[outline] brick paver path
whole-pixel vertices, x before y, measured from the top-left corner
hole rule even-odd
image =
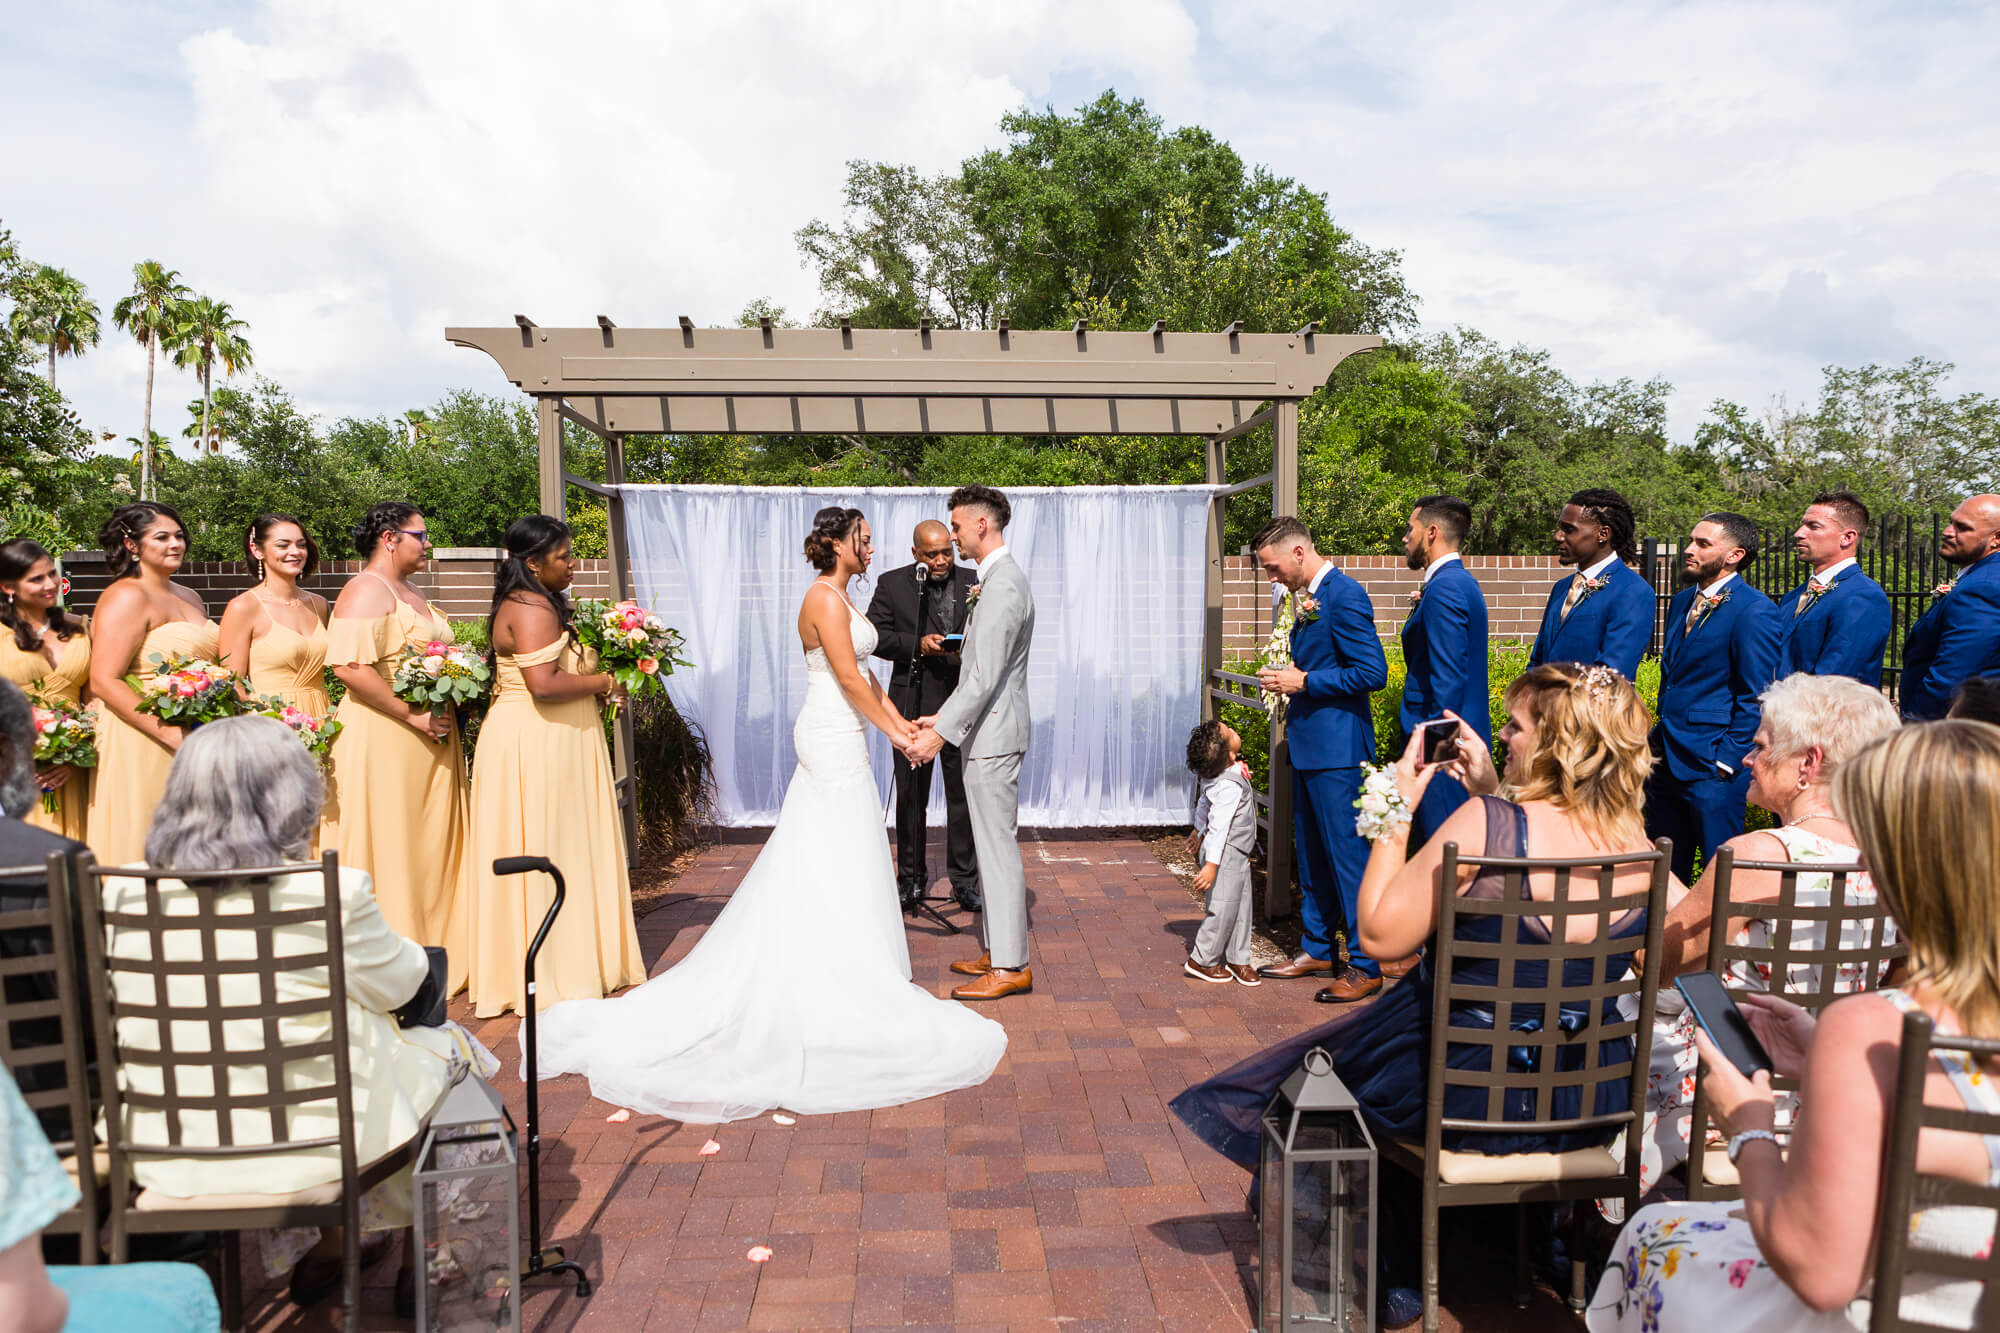
[[[985,1008],[1009,1030],[1009,1054],[986,1085],[905,1107],[778,1123],[768,1117],[711,1128],[639,1116],[618,1125],[575,1077],[542,1085],[544,1236],[584,1262],[597,1284],[587,1301],[546,1280],[531,1284],[523,1328],[647,1330],[862,1328],[1244,1330],[1253,1324],[1249,1280],[1257,1233],[1244,1208],[1248,1175],[1191,1138],[1165,1108],[1185,1086],[1282,1036],[1328,1017],[1305,982],[1221,986],[1185,978],[1180,967],[1200,918],[1199,906],[1139,840],[1082,836],[1023,840],[1032,907],[1035,991]],[[758,850],[740,843],[706,851],[676,885],[677,895],[638,926],[655,974],[687,954]],[[1512,1308],[1505,1266],[1448,1255],[1444,1277],[1448,1329],[1575,1328],[1561,1305],[1544,1290],[1526,1312]],[[908,932],[916,981],[943,991],[952,959],[978,952],[977,939],[918,922]],[[514,1018],[476,1022],[453,1008],[504,1060],[501,1088],[521,1116]],[[278,1287],[252,1297],[253,1324],[284,1330],[332,1326],[324,1307],[302,1318]],[[368,1274],[368,1326],[390,1328],[388,1261]],[[798,976],[800,1004],[838,977]],[[745,1259],[760,1244],[773,1252],[762,1265]]]

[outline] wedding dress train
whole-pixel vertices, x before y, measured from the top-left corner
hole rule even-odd
[[[619,997],[554,1004],[540,1018],[540,1077],[583,1073],[597,1098],[623,1107],[699,1124],[743,1119],[777,1108],[818,1115],[902,1104],[985,1082],[1006,1050],[1003,1027],[913,984],[904,924],[862,721],[845,698],[820,648],[807,652],[808,692],[793,729],[798,762],[775,829],[739,887],[689,955],[668,971]],[[854,653],[864,663],[877,642],[874,627],[850,607]]]

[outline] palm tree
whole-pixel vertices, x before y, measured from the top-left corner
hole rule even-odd
[[[54,384],[57,355],[80,356],[84,350],[100,342],[99,307],[88,296],[83,284],[67,272],[51,265],[42,265],[18,283],[10,323],[13,333],[23,340],[48,347],[50,385]]]
[[[154,259],[134,264],[134,290],[114,307],[114,322],[148,350],[148,363],[141,454],[141,499],[153,499],[153,434],[151,423],[156,354],[164,340],[172,351],[173,333],[178,323],[177,305],[190,294],[174,270],[167,269]]]
[[[175,335],[174,359],[177,365],[197,370],[203,387],[200,439],[206,444],[209,439],[209,420],[212,408],[212,372],[218,361],[222,366],[226,377],[252,364],[252,350],[246,338],[247,324],[235,318],[229,304],[202,295],[180,303]]]

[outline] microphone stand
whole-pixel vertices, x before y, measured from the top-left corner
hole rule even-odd
[[[922,639],[927,628],[931,581],[927,574],[919,580],[919,601],[916,623],[916,649],[911,660],[905,717],[913,719],[921,715],[922,675]],[[962,934],[962,928],[943,916],[934,904],[955,901],[950,898],[921,894],[900,901],[905,915],[925,919],[943,927],[950,934]],[[890,798],[892,806],[896,803],[900,783],[892,782]],[[927,820],[920,846],[926,846]],[[925,808],[928,804],[929,785],[926,781]],[[942,752],[932,763],[941,763]],[[928,871],[926,847],[924,854]]]

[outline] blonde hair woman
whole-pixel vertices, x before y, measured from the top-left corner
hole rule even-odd
[[[1510,720],[1499,736],[1507,754],[1504,786],[1481,739],[1456,718],[1458,758],[1450,764],[1425,766],[1421,731],[1391,770],[1405,814],[1378,827],[1359,897],[1361,945],[1374,957],[1400,957],[1416,952],[1437,929],[1443,893],[1490,899],[1504,891],[1503,876],[1462,870],[1455,884],[1442,883],[1443,848],[1448,841],[1498,857],[1577,858],[1647,851],[1641,800],[1652,761],[1647,742],[1650,719],[1630,682],[1611,668],[1564,663],[1537,667],[1515,681],[1504,696]],[[1377,1139],[1421,1137],[1431,1028],[1432,961],[1427,953],[1412,980],[1363,1010],[1289,1039],[1176,1097],[1171,1108],[1207,1142],[1245,1166],[1255,1166],[1259,1117],[1279,1085],[1314,1046],[1326,1049]],[[1422,1314],[1417,1282],[1419,1209],[1412,1178],[1392,1171],[1380,1180],[1383,1323],[1392,1328]],[[1535,1134],[1445,1134],[1447,1148],[1493,1154],[1567,1151],[1604,1144],[1610,1135],[1593,1130]],[[1406,853],[1408,817],[1439,770],[1461,778],[1471,796],[1414,855]],[[1610,1114],[1627,1109],[1629,1083],[1622,1079],[1597,1083],[1588,1107],[1579,1087],[1557,1093],[1551,1113],[1557,1119]],[[1485,1119],[1485,1099],[1476,1088],[1450,1088],[1445,1093],[1446,1117]],[[1498,940],[1504,918],[1487,915],[1458,916],[1456,938],[1491,944]],[[1453,974],[1472,985],[1494,984],[1497,964],[1491,958],[1462,958]],[[1448,1021],[1455,1027],[1491,1027],[1492,1009],[1470,1003],[1452,1008]],[[1646,925],[1642,911],[1613,922],[1613,935],[1639,946]],[[1488,1049],[1453,1045],[1446,1056],[1453,1068],[1483,1067]],[[1650,870],[1641,862],[1616,872],[1617,892],[1643,887]],[[1592,959],[1563,963],[1565,983],[1581,986],[1594,981]],[[1522,943],[1550,943],[1541,918],[1517,918]],[[1571,918],[1567,942],[1586,945],[1595,937],[1592,917]],[[1600,1065],[1629,1058],[1629,1040],[1599,1043]],[[1525,890],[1536,900],[1553,897],[1553,875],[1530,875]],[[1569,884],[1572,901],[1596,896],[1597,880],[1578,876]],[[1526,1092],[1508,1095],[1504,1118],[1530,1116]],[[1517,985],[1539,985],[1538,961],[1520,964]],[[1579,1045],[1559,1063],[1582,1070],[1585,1052]]]
[[[1925,1012],[1941,1034],[2000,1035],[2000,732],[1991,724],[1952,720],[1914,726],[1880,738],[1851,759],[1834,778],[1834,801],[1912,952],[1907,986],[1842,998],[1814,1017],[1775,996],[1748,995],[1742,1008],[1780,1074],[1804,1080],[1789,1152],[1782,1152],[1771,1133],[1777,1117],[1767,1074],[1746,1079],[1699,1034],[1696,1038],[1716,1111],[1742,1178],[1741,1201],[1660,1204],[1640,1210],[1624,1228],[1587,1317],[1591,1330],[1755,1328],[1764,1333],[1864,1328],[1886,1136],[1904,1013]],[[1926,1173],[2000,1186],[2000,1138],[1925,1130],[1917,1141],[1917,1168]],[[2000,1067],[1954,1057],[1933,1057],[1923,1098],[1927,1103],[2000,1111]],[[1907,1222],[1921,1245],[1971,1256],[1990,1252],[1995,1228],[1990,1209],[1920,1207]],[[1900,1314],[1951,1329],[1978,1327],[1979,1283],[1912,1277]]]

